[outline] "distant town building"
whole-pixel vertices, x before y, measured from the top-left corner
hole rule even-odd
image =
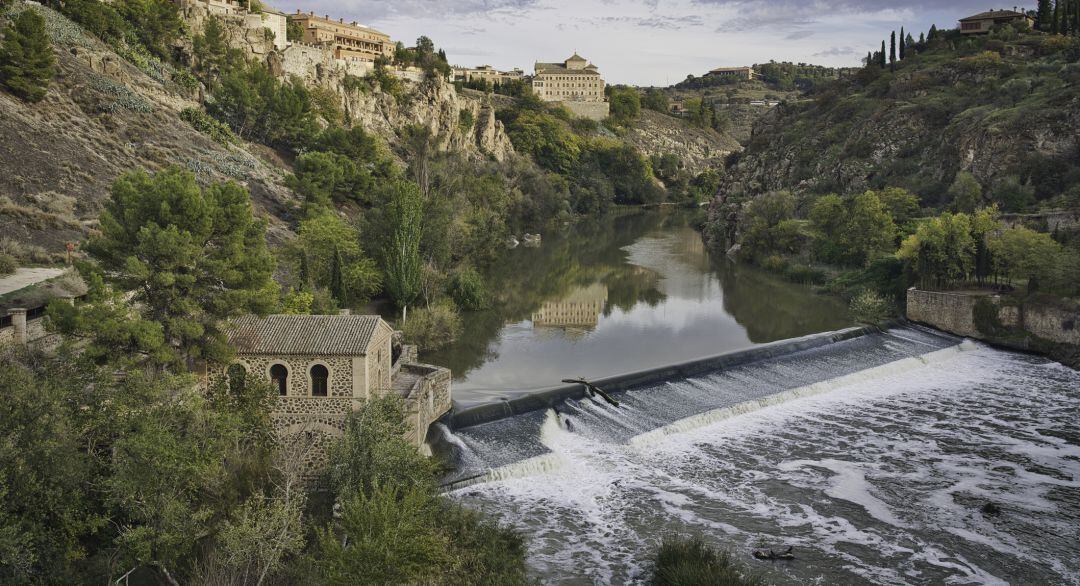
[[[609,108],[605,96],[605,82],[601,77],[597,67],[576,53],[562,63],[553,63],[535,62],[535,71],[532,81],[532,89],[541,100],[549,102],[560,102],[577,115],[598,120],[608,116]]]
[[[708,71],[704,77],[717,77],[734,78],[750,80],[756,79],[757,75],[752,67],[721,67]]]
[[[456,66],[452,69],[453,81],[457,81],[466,82],[478,80],[485,80],[493,84],[500,84],[515,80],[519,80],[524,78],[524,71],[518,68],[508,71],[504,71],[493,68],[491,65],[480,65],[473,68]]]
[[[545,301],[537,311],[532,314],[531,320],[535,326],[548,326],[565,327],[569,326],[594,327],[598,324],[599,318],[603,313],[608,297],[608,290],[606,285],[595,283],[586,287],[580,287],[560,299],[552,301]]]
[[[960,19],[960,30],[962,34],[967,35],[988,34],[993,26],[1001,24],[1021,24],[1026,23],[1028,27],[1034,26],[1034,19],[1021,11],[1004,10],[993,10]]]
[[[310,12],[305,14],[298,10],[296,14],[291,15],[291,19],[302,27],[304,31],[302,42],[315,45],[323,45],[333,50],[334,58],[347,61],[373,61],[380,56],[390,58],[394,56],[395,46],[389,35],[354,22],[346,23],[341,19],[334,21],[327,16],[319,17]]]

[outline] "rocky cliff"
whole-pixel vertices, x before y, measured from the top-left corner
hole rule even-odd
[[[642,110],[640,115],[633,123],[624,139],[647,156],[669,154],[676,154],[681,158],[687,170],[696,175],[708,169],[723,167],[725,157],[730,153],[741,150],[739,143],[729,135],[721,134],[713,130],[691,126],[684,120],[650,110]]]
[[[1080,184],[1080,64],[1076,64],[1077,49],[1063,49],[1044,35],[1022,38],[1010,43],[984,40],[985,45],[958,49],[939,47],[905,61],[896,72],[872,68],[802,101],[779,106],[757,121],[746,149],[729,169],[719,199],[737,198],[771,190],[790,189],[800,193],[852,192],[888,186],[905,187],[922,196],[924,205],[939,206],[948,203],[948,188],[959,171],[971,172],[982,187],[984,200],[1020,211],[1061,195]]]

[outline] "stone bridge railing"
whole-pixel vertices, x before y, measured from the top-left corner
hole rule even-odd
[[[414,445],[422,446],[426,439],[428,427],[451,409],[451,370],[437,366],[410,362],[401,365],[401,371],[418,377],[406,397],[406,417],[409,424],[409,439]]]

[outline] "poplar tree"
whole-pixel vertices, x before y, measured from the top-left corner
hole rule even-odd
[[[906,44],[904,27],[902,27],[900,32],[899,41],[899,59],[901,60],[905,59],[906,55]]]
[[[403,322],[407,317],[407,307],[417,299],[420,293],[422,265],[420,249],[423,217],[423,202],[419,190],[414,183],[401,181],[395,185],[390,204],[390,219],[393,226],[391,240],[385,253],[387,289],[394,302],[402,308]]]
[[[890,44],[889,63],[891,70],[895,71],[897,58],[897,52],[896,33],[894,30],[891,34]]]
[[[335,247],[334,252],[332,257],[330,279],[330,289],[331,293],[339,303],[344,304],[348,303],[342,270],[343,261],[340,249]]]
[[[46,95],[50,81],[55,74],[55,60],[52,48],[44,27],[44,20],[34,9],[28,8],[18,15],[13,23],[3,30],[3,43],[0,47],[0,85],[16,96],[28,102],[38,102]]]

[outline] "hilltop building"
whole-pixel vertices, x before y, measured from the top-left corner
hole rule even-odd
[[[452,68],[453,81],[467,82],[477,80],[485,80],[496,85],[508,82],[514,80],[519,80],[524,78],[524,71],[518,68],[508,71],[497,70],[490,65],[480,65],[473,68],[456,66]]]
[[[333,51],[334,58],[347,61],[363,61],[374,62],[377,57],[393,58],[395,47],[389,35],[354,22],[345,23],[343,19],[335,21],[326,16],[320,17],[311,12],[304,14],[299,11],[290,18],[304,29],[303,43],[325,46]]]
[[[272,414],[275,429],[286,442],[302,441],[311,446],[304,458],[306,473],[313,475],[325,462],[327,444],[342,433],[347,415],[369,399],[395,393],[405,399],[410,442],[423,446],[429,425],[449,410],[451,403],[451,374],[448,369],[416,362],[416,347],[401,344],[392,328],[378,316],[346,315],[271,315],[266,317],[246,316],[235,320],[228,339],[237,352],[233,363],[207,373],[209,379],[223,377],[231,387],[256,379],[268,382],[278,395]]]
[[[758,76],[752,67],[721,67],[710,70],[703,77],[714,77],[733,78],[749,80],[755,79]]]
[[[562,63],[535,63],[535,71],[532,81],[532,89],[541,100],[549,102],[558,102],[570,109],[577,116],[598,120],[608,117],[609,107],[605,95],[605,82],[601,77],[597,67],[576,53]]]
[[[1028,27],[1034,27],[1034,19],[1025,13],[1012,10],[993,10],[960,19],[960,30],[962,34],[969,35],[988,34],[993,26],[1001,24],[1021,24],[1026,23]]]

